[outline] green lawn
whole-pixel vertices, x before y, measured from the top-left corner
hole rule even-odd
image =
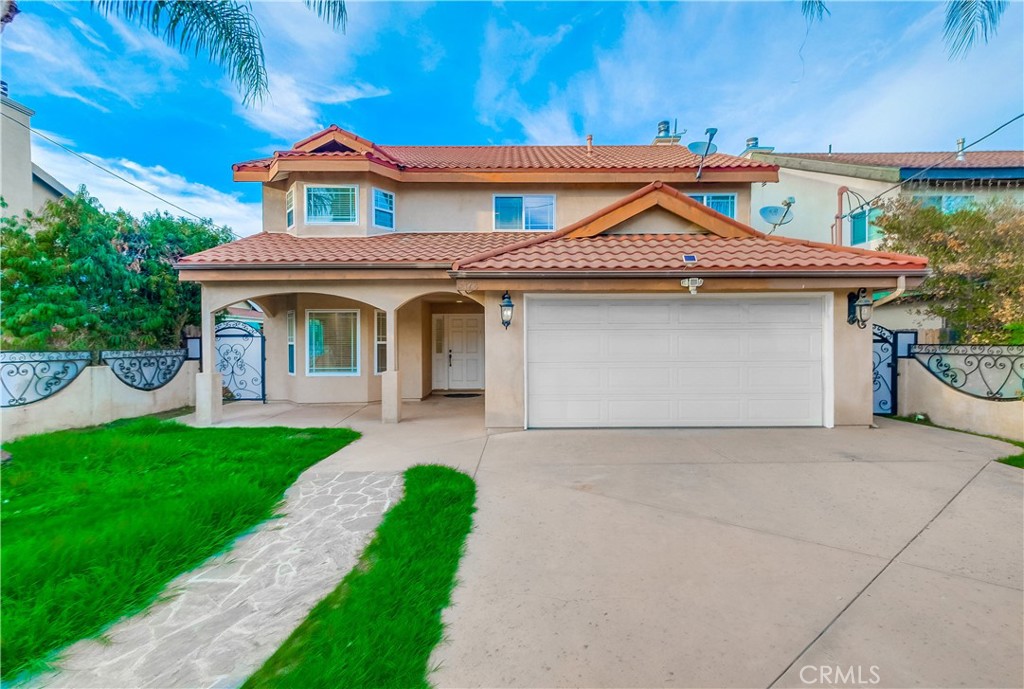
[[[88,429],[57,432],[22,438],[4,445],[12,457],[0,470],[2,489],[2,614],[2,679],[9,679],[25,671],[39,671],[53,652],[72,642],[96,634],[122,616],[138,611],[156,598],[171,579],[231,545],[234,539],[275,513],[284,492],[306,468],[358,438],[358,433],[345,429],[244,428],[197,429],[152,418],[141,418]]]
[[[412,688],[430,686],[427,677],[430,652],[442,637],[441,611],[448,606],[465,540],[471,528],[476,486],[470,476],[441,466],[418,466],[405,471],[404,498],[386,514],[362,559],[333,592],[322,600],[275,654],[244,684],[242,689],[336,687]]]

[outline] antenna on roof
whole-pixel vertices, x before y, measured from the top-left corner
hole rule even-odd
[[[700,157],[700,161],[696,175],[696,180],[700,181],[704,163],[707,156],[712,155],[718,151],[717,146],[712,143],[713,139],[717,133],[717,128],[708,128],[705,133],[709,136],[707,142],[699,141],[688,144],[687,148],[693,154]]]
[[[793,220],[792,207],[795,203],[795,198],[791,196],[781,202],[780,206],[765,206],[760,209],[759,213],[766,222],[772,225],[772,229],[768,234],[773,234],[779,226],[789,223]]]

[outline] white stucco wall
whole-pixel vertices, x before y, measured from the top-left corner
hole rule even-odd
[[[108,366],[88,366],[67,387],[50,397],[28,405],[0,410],[0,436],[6,441],[25,435],[97,425],[123,418],[136,417],[193,405],[195,400],[195,380],[199,367],[197,361],[186,361],[173,379],[165,386],[153,391],[141,391],[129,387],[116,378]]]
[[[23,216],[26,209],[35,210],[33,193],[30,132],[28,128],[33,111],[6,97],[0,97],[0,158],[0,194],[8,205],[2,212],[4,217],[13,216]]]
[[[898,396],[898,413],[903,416],[925,413],[934,424],[977,433],[1024,441],[1024,400],[1012,401],[993,401],[977,398],[958,391],[940,381],[915,359],[901,359],[899,363]]]

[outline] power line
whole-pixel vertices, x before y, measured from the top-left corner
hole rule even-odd
[[[200,221],[204,221],[208,219],[190,211],[137,184],[83,155],[45,134],[17,120],[6,113],[2,113],[5,118],[27,129],[33,134],[45,140],[134,188],[155,198],[163,203],[184,213]],[[221,226],[237,239],[243,238],[225,225]]]
[[[862,203],[855,208],[853,208],[843,217],[847,217],[859,210],[870,205],[893,190],[899,188],[960,154],[995,134],[1006,127],[1020,119],[1024,118],[1024,113],[1021,113],[978,139],[965,146],[959,151],[954,152],[930,166],[923,169],[911,176],[888,188],[869,200]]]

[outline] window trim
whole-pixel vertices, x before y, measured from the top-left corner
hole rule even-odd
[[[395,231],[397,226],[397,194],[392,191],[378,187],[371,187],[370,209],[371,221],[372,227],[391,231]],[[378,210],[376,204],[376,191],[391,195],[392,204],[392,210],[388,211],[382,208],[382,212],[391,212],[392,223],[391,227],[376,224],[376,211]]]
[[[305,310],[305,362],[306,377],[359,377],[361,373],[361,309],[330,309],[318,308]],[[334,372],[326,371],[316,372],[310,370],[310,338],[309,334],[310,328],[310,313],[356,313],[355,354],[356,372]]]
[[[360,224],[359,215],[360,197],[358,184],[319,184],[303,183],[304,218],[306,225],[314,225],[318,226],[331,225],[352,226]],[[308,194],[309,190],[316,188],[335,188],[352,189],[354,193],[354,220],[350,222],[318,221],[309,219],[309,212]]]
[[[738,193],[734,192],[701,192],[697,193],[683,192],[691,199],[712,210],[705,200],[709,196],[731,197],[733,205],[733,216],[727,216],[734,220],[735,220],[739,205],[738,202]],[[697,201],[696,196],[700,196],[702,200]]]
[[[296,313],[294,309],[286,311],[286,355],[290,349],[291,355],[288,359],[288,375],[292,376],[296,376],[296,360],[297,330]]]
[[[491,215],[493,232],[549,232],[557,229],[557,194],[537,193],[493,193]],[[525,229],[526,216],[525,201],[523,206],[522,227],[515,229],[500,229],[496,227],[497,221],[495,204],[498,197],[506,198],[511,197],[524,199],[527,197],[550,197],[552,200],[552,227],[549,229]]]
[[[386,311],[379,309],[375,309],[374,316],[374,375],[379,376],[387,371],[386,354],[384,362],[380,361],[379,352],[379,346],[384,343],[386,352],[387,344],[387,328],[386,321],[387,315]],[[377,317],[383,313],[385,320],[384,333],[380,332],[380,324]],[[382,363],[383,363],[385,368],[381,369]]]
[[[291,229],[295,227],[294,197],[295,199],[294,190],[294,186],[287,188],[285,199],[285,210],[286,228]],[[289,223],[288,216],[291,212],[291,220]]]

